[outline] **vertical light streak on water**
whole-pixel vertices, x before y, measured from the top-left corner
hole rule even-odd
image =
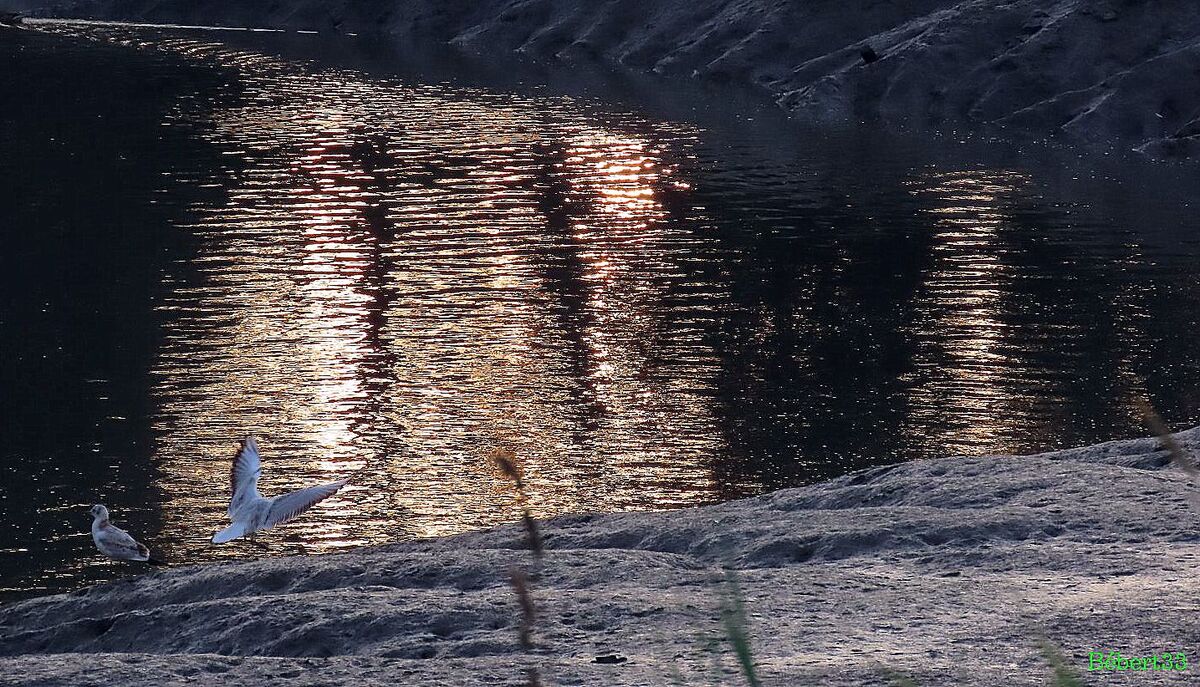
[[[221,522],[228,459],[238,435],[251,430],[263,435],[265,493],[318,481],[352,478],[354,484],[281,534],[311,551],[464,531],[510,520],[512,496],[487,459],[492,448],[512,449],[525,468],[536,513],[677,507],[712,500],[716,489],[704,463],[722,444],[704,394],[719,365],[709,345],[665,304],[688,277],[681,264],[703,239],[692,227],[673,224],[655,196],[687,187],[663,154],[684,155],[696,132],[657,126],[654,141],[638,133],[641,121],[595,122],[569,99],[531,99],[366,78],[351,72],[315,70],[190,39],[164,40],[159,47],[233,69],[242,92],[235,103],[179,110],[178,118],[231,155],[226,206],[198,208],[202,220],[187,228],[203,239],[194,277],[174,293],[156,374],[158,451],[167,531],[187,533],[177,545],[191,555],[214,556],[203,540]],[[689,295],[688,313],[719,297],[720,284],[703,284]]]

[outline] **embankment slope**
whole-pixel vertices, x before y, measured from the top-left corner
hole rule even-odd
[[[538,609],[534,655],[523,654],[517,645],[518,607],[506,571],[530,561],[516,527],[334,555],[239,562],[156,572],[70,594],[19,602],[0,608],[0,682],[16,685],[180,685],[219,678],[224,685],[516,684],[527,665],[538,664],[548,685],[670,685],[677,670],[687,684],[713,684],[713,671],[735,671],[718,619],[723,569],[734,569],[742,585],[756,659],[767,685],[882,685],[881,667],[906,672],[923,685],[1041,685],[1048,675],[1034,639],[1043,633],[1081,668],[1089,651],[1117,649],[1128,655],[1192,649],[1200,630],[1193,589],[1200,562],[1199,516],[1184,504],[1196,487],[1170,466],[1154,440],[1136,440],[1030,457],[966,458],[920,461],[860,472],[828,482],[710,507],[670,512],[563,517],[543,523],[548,551],[532,590]],[[1124,673],[1105,676],[1104,684],[1187,684],[1191,672]],[[1186,446],[1200,446],[1199,428],[1179,435]],[[613,654],[624,660],[611,665],[595,659]]]
[[[444,41],[482,52],[515,51],[536,59],[587,60],[674,76],[737,81],[762,88],[799,117],[832,122],[875,120],[915,130],[936,129],[1016,137],[1055,138],[1100,149],[1133,150],[1159,159],[1195,156],[1200,145],[1200,4],[1186,0],[918,0],[900,3],[871,0],[604,0],[369,0],[334,2],[319,0],[84,0],[61,4],[49,12],[58,16],[182,23],[386,33],[402,41]]]

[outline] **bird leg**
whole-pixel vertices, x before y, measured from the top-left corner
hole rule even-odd
[[[251,534],[247,537],[247,541],[251,544],[264,550],[270,551],[270,547],[264,544],[257,541],[255,534]]]

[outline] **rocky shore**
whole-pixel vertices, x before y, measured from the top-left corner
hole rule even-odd
[[[533,565],[518,527],[332,555],[259,560],[222,564],[146,573],[132,569],[124,582],[0,606],[0,683],[15,685],[177,685],[192,684],[257,685],[521,684],[526,667],[537,666],[546,685],[742,684],[719,614],[728,569],[739,579],[755,661],[766,685],[884,685],[888,670],[906,674],[922,685],[1046,685],[1050,670],[1037,645],[1043,636],[1095,684],[1190,684],[1195,670],[1087,673],[1088,652],[1117,650],[1127,657],[1193,651],[1200,627],[1192,589],[1200,559],[1197,517],[1184,500],[1198,488],[1172,467],[1155,440],[1143,439],[1026,457],[951,458],[876,468],[823,483],[709,507],[672,512],[569,516],[542,523],[547,552],[530,588],[537,611],[533,652],[523,652],[518,644],[519,605],[509,580],[510,567]],[[1200,443],[1200,428],[1177,435],[1193,451]]]
[[[65,17],[387,34],[402,42],[443,41],[477,52],[515,51],[534,59],[594,62],[677,77],[737,81],[763,89],[798,117],[826,122],[878,121],[899,128],[1024,139],[1055,139],[1103,151],[1134,151],[1156,159],[1194,156],[1200,147],[1200,4],[1179,1],[1147,3],[1130,0],[921,0],[899,3],[853,0],[793,2],[774,0],[607,0],[469,0],[229,2],[225,0],[79,0],[58,4],[40,14]],[[31,0],[0,0],[0,8],[28,8]]]

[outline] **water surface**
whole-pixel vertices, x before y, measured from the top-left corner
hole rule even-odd
[[[339,478],[354,483],[269,538],[275,554],[319,552],[488,527],[514,518],[514,495],[488,458],[499,449],[523,466],[536,514],[678,508],[803,484],[871,465],[941,455],[1030,452],[1139,434],[1129,397],[1145,383],[1170,422],[1197,422],[1196,228],[1183,170],[1077,160],[857,131],[813,132],[731,94],[648,103],[647,86],[610,81],[581,90],[544,88],[492,65],[404,62],[351,39],[90,25],[53,25],[53,36],[0,33],[8,91],[25,95],[0,121],[0,222],[5,236],[0,317],[6,441],[0,451],[0,514],[14,526],[0,545],[0,589],[9,596],[58,590],[128,574],[131,567],[98,561],[91,547],[87,506],[101,501],[163,556],[178,563],[265,555],[256,548],[207,544],[224,522],[229,463],[239,437],[254,431],[262,443],[266,494]]]

